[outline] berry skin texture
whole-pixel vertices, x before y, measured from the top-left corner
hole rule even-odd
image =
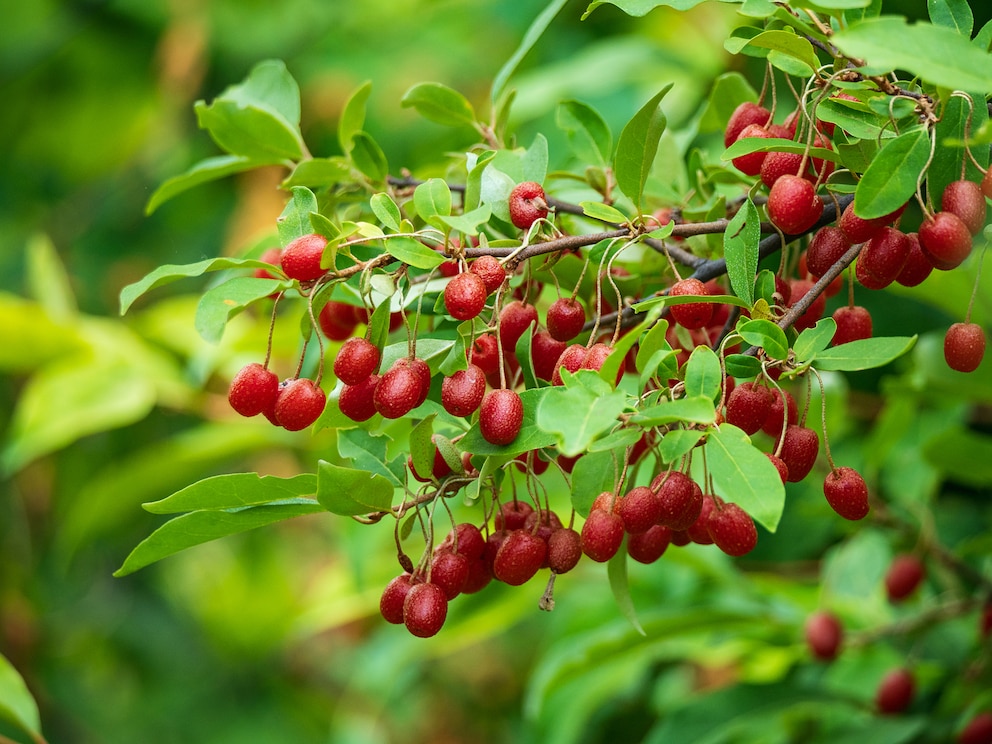
[[[497,532],[502,531],[511,531],[523,529],[527,519],[534,511],[530,504],[522,501],[511,501],[500,504],[500,509],[496,514],[494,518],[494,528]]]
[[[728,398],[726,408],[726,422],[738,427],[749,435],[756,433],[768,417],[774,398],[770,388],[748,381],[736,386]]]
[[[837,325],[835,333],[831,343],[836,346],[853,341],[871,338],[873,329],[871,315],[866,308],[859,306],[845,306],[837,309],[832,316]]]
[[[944,342],[944,358],[950,368],[960,372],[971,372],[978,368],[983,359],[986,345],[985,333],[980,325],[973,323],[955,323],[946,332]]]
[[[638,534],[633,534],[628,537],[627,550],[631,558],[643,564],[650,564],[655,562],[663,555],[671,541],[671,531],[668,527],[661,525],[655,525],[646,531]]]
[[[556,363],[567,347],[566,342],[556,340],[546,331],[539,331],[533,335],[531,347],[531,359],[536,377],[543,380],[550,381],[554,374]]]
[[[820,228],[813,236],[806,252],[807,271],[816,278],[823,276],[853,245],[843,230],[835,226],[829,225]]]
[[[707,325],[713,317],[713,307],[712,303],[694,302],[685,304],[670,306],[669,311],[674,321],[685,328],[691,330],[699,329]],[[708,294],[706,287],[699,279],[689,278],[676,282],[669,290],[669,296],[703,295],[704,296]]]
[[[915,592],[925,577],[925,567],[919,558],[913,555],[905,554],[894,557],[884,578],[887,596],[890,602],[895,603],[902,602]]]
[[[523,182],[514,187],[509,198],[509,209],[511,221],[515,227],[524,230],[529,229],[535,221],[546,218],[549,212],[546,194],[542,186],[535,182]]]
[[[411,587],[404,602],[403,611],[403,620],[406,627],[414,636],[423,638],[435,636],[444,624],[446,618],[448,602],[444,591],[440,586],[430,583],[421,583]]]
[[[868,514],[870,509],[867,486],[863,478],[858,471],[849,467],[843,466],[837,468],[826,476],[823,488],[825,497],[829,505],[840,516],[853,522],[862,519]]]
[[[905,265],[895,280],[902,286],[910,287],[919,286],[933,271],[933,265],[921,249],[917,233],[908,233],[907,238],[910,242],[910,250]]]
[[[590,513],[581,530],[581,538],[582,552],[592,560],[601,563],[607,561],[615,555],[621,546],[625,530],[623,520],[617,513],[594,508]]]
[[[651,483],[651,489],[657,492],[661,508],[661,515],[658,522],[676,531],[686,530],[695,523],[700,516],[703,505],[703,497],[701,489],[690,477],[679,471],[658,475]]]
[[[853,201],[844,209],[838,222],[838,226],[844,233],[852,245],[866,242],[879,233],[884,226],[893,221],[887,216],[879,218],[865,219],[855,214]]]
[[[313,281],[324,275],[325,271],[320,265],[324,250],[328,241],[324,236],[317,234],[309,234],[298,237],[288,244],[282,253],[280,263],[282,270],[289,278],[301,281]]]
[[[377,413],[374,401],[375,391],[381,379],[379,375],[373,374],[361,382],[355,385],[345,385],[339,394],[338,403],[341,412],[350,419],[357,422],[367,421]]]
[[[826,305],[826,296],[824,292],[816,297],[805,312],[794,322],[794,328],[800,332],[815,325],[822,318]],[[813,282],[803,279],[792,279],[790,283],[790,306],[797,304],[804,296],[812,290]]]
[[[465,556],[450,550],[437,550],[433,558],[430,572],[431,582],[439,586],[444,590],[446,598],[450,601],[460,594],[469,577],[469,561]]]
[[[977,713],[965,726],[958,734],[956,740],[957,744],[992,744],[992,713],[986,712]]]
[[[822,215],[824,204],[815,191],[815,186],[801,176],[786,175],[779,178],[769,192],[767,207],[769,218],[778,228],[788,235],[798,235],[812,227]]]
[[[572,528],[560,527],[553,530],[547,540],[547,563],[552,572],[559,574],[566,573],[574,568],[580,559],[582,554],[580,534]]]
[[[783,420],[787,414],[788,426],[798,423],[798,409],[794,397],[787,391],[780,392],[776,390],[772,392],[773,400],[768,416],[762,426],[762,431],[776,439],[781,436],[783,428]]]
[[[741,133],[748,125],[753,124],[764,127],[771,121],[771,114],[768,109],[754,102],[744,102],[739,105],[731,115],[726,126],[724,136],[724,146],[728,147],[737,140]]]
[[[242,416],[251,417],[263,412],[274,405],[276,399],[279,394],[279,381],[277,375],[258,363],[251,363],[242,368],[234,378],[229,386],[228,399],[231,407]]]
[[[781,458],[788,468],[788,482],[800,482],[807,476],[812,469],[817,457],[819,449],[819,437],[814,430],[798,425],[791,425],[786,431],[780,454]]]
[[[892,283],[902,270],[909,255],[911,245],[904,233],[892,227],[883,227],[880,232],[865,244],[858,258],[857,277],[869,289],[881,289]],[[868,282],[863,279],[865,274],[872,281]]]
[[[463,321],[471,319],[479,315],[484,308],[487,295],[488,294],[484,280],[478,274],[468,271],[457,275],[449,281],[444,290],[444,302],[448,313],[458,320]]]
[[[784,462],[778,457],[770,453],[765,453],[767,457],[776,469],[783,483],[788,482],[788,468]]]
[[[499,315],[499,340],[505,353],[514,353],[517,342],[531,324],[538,324],[538,314],[535,306],[523,303],[517,299],[504,306]]]
[[[356,337],[348,340],[343,344],[334,360],[333,367],[334,374],[346,385],[357,385],[373,374],[379,365],[380,357],[379,349],[365,338]]]
[[[755,176],[759,174],[767,153],[758,151],[742,155],[732,159],[733,165],[744,174],[751,176]],[[739,134],[735,141],[751,138],[771,138],[775,135],[764,126],[759,124],[748,124]]]
[[[573,298],[562,297],[557,299],[548,309],[546,316],[546,324],[548,332],[552,338],[558,341],[567,342],[571,340],[581,332],[586,320],[585,310],[581,304]]]
[[[937,270],[951,270],[960,265],[970,254],[972,247],[972,236],[967,226],[955,213],[942,211],[935,214],[933,218],[925,219],[918,230],[918,237],[922,251]]]
[[[441,399],[442,405],[447,412],[455,416],[468,416],[475,412],[481,404],[485,393],[486,383],[486,376],[480,367],[474,364],[469,364],[467,369],[457,371],[442,381],[441,390]]]
[[[405,364],[407,360],[399,359],[387,373],[382,376],[375,388],[373,400],[376,411],[389,419],[400,418],[416,407],[423,391],[423,378],[411,365]]]
[[[508,445],[515,440],[522,426],[524,410],[522,402],[518,394],[514,391],[506,389],[498,389],[489,392],[483,400],[480,409],[479,425],[482,436],[489,443],[500,446]]]
[[[469,352],[469,362],[476,365],[482,370],[485,375],[495,374],[498,370],[499,360],[499,347],[496,338],[493,334],[486,333],[480,335],[475,339]]]
[[[838,656],[843,640],[843,626],[837,617],[831,613],[824,611],[819,611],[810,615],[805,624],[804,631],[807,644],[813,656],[817,659],[823,661],[831,661]]]
[[[729,556],[740,557],[752,551],[757,543],[758,535],[753,521],[749,515],[735,503],[718,504],[707,521],[707,529],[711,538],[718,548]]]
[[[656,494],[649,488],[641,486],[632,489],[626,494],[617,500],[616,510],[623,520],[626,531],[630,534],[639,534],[645,532],[658,523],[662,513],[662,509],[660,501]]]
[[[344,341],[352,336],[357,325],[353,306],[332,300],[324,305],[319,314],[318,321],[325,336],[331,340]]]
[[[518,529],[511,532],[504,540],[497,551],[493,564],[493,573],[497,579],[512,586],[522,585],[532,578],[540,569],[547,555],[547,547],[544,540],[524,529]]]
[[[502,264],[495,257],[487,255],[483,255],[473,261],[469,266],[469,271],[476,274],[481,277],[485,285],[487,294],[491,294],[497,290],[503,283],[506,277],[506,271]]]
[[[312,381],[305,378],[299,378],[289,381],[285,387],[280,391],[275,403],[274,416],[279,425],[289,431],[299,431],[312,425],[320,416],[324,409],[326,402],[326,396],[323,390]]]
[[[581,344],[572,344],[565,349],[561,354],[555,364],[555,368],[551,378],[552,385],[563,385],[561,370],[564,369],[571,373],[576,372],[581,366],[586,356],[587,350],[585,346]]]
[[[986,209],[985,198],[980,187],[977,183],[967,180],[960,180],[949,183],[946,187],[941,199],[941,206],[942,210],[956,214],[966,226],[972,235],[977,235],[983,228],[986,216]]]
[[[890,715],[901,713],[909,707],[915,694],[915,680],[911,672],[904,668],[898,668],[888,672],[881,681],[877,689],[875,698],[876,706],[881,713]]]
[[[390,581],[383,592],[380,601],[380,613],[386,621],[392,624],[400,624],[404,622],[403,613],[404,601],[412,586],[412,574],[404,573]]]

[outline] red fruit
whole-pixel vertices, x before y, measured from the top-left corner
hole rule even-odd
[[[860,306],[844,306],[837,309],[832,316],[837,325],[836,330],[831,344],[835,346],[853,341],[871,338],[872,334],[872,319],[868,310]]]
[[[794,324],[794,328],[799,332],[815,325],[822,317],[826,307],[826,294],[820,294],[799,317]],[[803,279],[795,279],[790,281],[790,307],[795,305],[807,294],[811,291],[814,283]]]
[[[543,187],[535,182],[523,182],[514,187],[509,197],[509,209],[511,221],[517,228],[525,230],[530,228],[535,221],[546,218],[549,212],[547,198]]]
[[[758,175],[767,153],[759,151],[736,157],[732,161],[733,165],[744,174],[751,176]],[[770,138],[775,137],[766,127],[758,124],[749,124],[743,129],[734,142],[751,138]]]
[[[623,540],[624,532],[624,524],[622,518],[615,512],[610,512],[600,509],[593,509],[583,525],[581,532],[581,543],[583,553],[596,562],[606,562],[616,554]]]
[[[774,399],[770,389],[757,383],[748,381],[736,386],[728,398],[726,406],[726,422],[738,427],[750,435],[756,433],[762,426],[768,417]]]
[[[985,352],[986,340],[982,327],[974,323],[955,323],[946,332],[944,342],[944,358],[950,368],[960,372],[973,372],[981,363]]]
[[[956,740],[958,744],[992,744],[992,713],[986,712],[980,712],[972,717],[962,730],[959,733]]]
[[[535,475],[541,475],[549,468],[550,462],[539,457],[535,449],[530,451],[521,453],[514,458],[514,466],[521,472],[531,472]]]
[[[955,214],[945,211],[936,213],[932,218],[925,219],[918,230],[918,237],[921,249],[937,270],[950,270],[961,264],[970,254],[972,247],[972,236],[966,224]]]
[[[576,372],[581,366],[584,359],[585,359],[587,350],[585,346],[581,344],[572,344],[566,348],[558,359],[555,364],[555,369],[551,378],[552,385],[562,385],[561,369],[565,369],[572,373]]]
[[[861,281],[865,273],[873,280],[865,285],[872,289],[880,289],[892,283],[903,269],[909,254],[911,245],[905,234],[895,228],[885,227],[865,244],[858,258],[857,276]]]
[[[583,307],[576,299],[569,297],[560,297],[549,307],[546,316],[546,323],[548,331],[552,338],[564,342],[568,342],[580,333],[586,321],[586,315]]]
[[[494,527],[496,531],[510,531],[523,529],[527,518],[534,510],[528,503],[521,501],[512,501],[502,503],[494,518]]]
[[[546,331],[540,331],[532,335],[531,358],[536,378],[551,381],[554,373],[556,362],[567,347],[565,342],[556,340]]]
[[[394,364],[391,369],[382,376],[375,389],[373,399],[375,409],[386,418],[393,419],[399,418],[416,408],[423,392],[423,379],[416,369],[409,364],[407,359],[399,359]]]
[[[824,206],[822,201],[815,191],[815,186],[801,176],[785,175],[778,179],[770,190],[767,205],[769,219],[787,235],[798,235],[810,229],[822,216]]]
[[[777,438],[781,436],[783,429],[783,419],[787,414],[787,425],[798,423],[798,411],[795,399],[788,391],[773,390],[772,395],[772,402],[768,416],[762,425],[762,430],[770,436]]]
[[[485,539],[478,527],[470,523],[459,523],[445,538],[439,546],[437,550],[449,550],[464,556],[471,561],[483,556],[485,549]]]
[[[802,154],[773,151],[766,154],[760,169],[760,179],[770,189],[778,179],[785,175],[798,175],[802,159]],[[809,165],[809,160],[807,160],[807,167],[804,176],[808,181],[812,174]]]
[[[538,323],[538,314],[535,306],[525,304],[518,300],[514,300],[504,306],[499,315],[499,339],[504,352],[513,352],[519,339],[530,325]]]
[[[277,375],[258,363],[251,363],[242,368],[231,382],[228,393],[228,399],[232,408],[242,416],[254,416],[265,411],[273,406],[279,394],[279,381]]]
[[[820,228],[813,236],[806,252],[806,264],[808,272],[816,278],[823,276],[851,247],[851,243],[844,231],[838,227],[829,225]]]
[[[326,396],[323,390],[312,381],[305,378],[299,378],[289,381],[280,391],[275,403],[274,415],[277,423],[284,428],[290,431],[299,431],[313,424],[320,416],[324,409],[326,402]]]
[[[852,245],[866,242],[879,233],[885,225],[891,223],[894,218],[888,215],[878,218],[864,219],[855,214],[853,201],[843,211],[837,225],[844,233]]]
[[[644,564],[650,564],[655,562],[663,555],[671,541],[671,531],[668,527],[656,524],[644,532],[629,535],[627,545],[628,554],[635,560]]]
[[[459,261],[452,259],[445,261],[438,266],[438,272],[443,277],[453,277],[460,273]]]
[[[826,476],[823,487],[825,498],[833,510],[839,515],[846,519],[854,521],[862,519],[869,513],[868,489],[863,477],[853,468],[843,466],[835,469]]]
[[[570,528],[560,527],[553,530],[547,540],[547,565],[555,574],[563,574],[573,569],[582,556],[581,537],[577,531]]]
[[[516,439],[522,425],[524,411],[522,402],[519,396],[515,391],[507,389],[498,389],[492,391],[485,396],[481,405],[479,421],[480,432],[485,440],[492,444],[500,446],[508,445]]]
[[[669,311],[674,321],[685,328],[692,330],[701,328],[707,325],[712,318],[714,306],[710,303],[698,302],[670,306]],[[677,282],[669,289],[668,296],[704,295],[708,294],[706,287],[700,280],[693,278],[687,278]]]
[[[501,287],[506,277],[506,270],[495,256],[484,255],[474,260],[469,266],[469,271],[476,274],[482,278],[485,285],[487,294],[491,294]]]
[[[915,680],[911,672],[904,668],[897,668],[887,673],[882,679],[876,692],[876,705],[879,711],[884,714],[896,714],[905,711],[911,703],[915,693]]]
[[[326,303],[318,315],[318,321],[324,334],[331,340],[342,341],[351,337],[357,325],[354,315],[354,306],[333,300]]]
[[[673,471],[665,475],[659,475],[652,481],[651,488],[657,492],[661,508],[661,515],[658,522],[669,527],[673,530],[680,531],[688,529],[700,516],[703,503],[703,498],[700,486],[688,476],[679,471]]]
[[[350,419],[357,422],[366,421],[377,413],[374,401],[375,391],[381,379],[379,375],[373,374],[361,382],[355,385],[345,385],[339,394],[338,403],[341,412]]]
[[[547,544],[551,534],[555,530],[563,527],[560,519],[554,511],[540,509],[529,514],[525,520],[523,529],[527,532],[535,535]],[[548,567],[546,555],[541,567]]]
[[[481,404],[485,393],[486,385],[486,376],[480,367],[474,364],[469,364],[467,369],[457,371],[442,381],[441,390],[441,403],[445,410],[453,416],[469,416],[477,410]]]
[[[843,640],[843,627],[837,617],[831,613],[824,611],[820,611],[809,615],[805,625],[805,638],[811,652],[815,658],[824,661],[831,661],[837,657]]]
[[[485,333],[475,338],[469,353],[469,362],[478,366],[486,376],[497,373],[499,365],[499,347],[496,338],[493,334]]]
[[[380,353],[378,348],[365,338],[358,337],[347,340],[341,347],[334,360],[333,369],[335,375],[344,383],[348,385],[356,385],[363,381],[375,372],[380,360]]]
[[[446,618],[448,602],[444,590],[438,585],[431,583],[421,583],[413,586],[409,591],[404,602],[403,615],[403,620],[406,627],[414,636],[424,638],[436,635],[443,625]]]
[[[989,168],[984,174],[980,187],[986,198],[992,199],[992,168]]]
[[[728,147],[737,140],[743,130],[750,124],[765,126],[770,122],[771,114],[768,109],[754,102],[744,102],[737,106],[727,123],[724,135],[724,146]]]
[[[778,457],[771,453],[765,453],[770,462],[774,465],[783,483],[788,482],[788,475],[789,473],[787,465]]]
[[[714,544],[707,527],[710,516],[716,507],[716,498],[710,494],[705,494],[703,498],[700,513],[697,519],[689,526],[685,532],[691,541],[703,545]]]
[[[423,404],[428,396],[430,388],[432,375],[428,364],[424,360],[415,357],[407,359],[403,359],[395,364],[405,364],[411,368],[419,377],[421,384],[421,390],[418,396],[415,408]]]
[[[933,265],[921,249],[917,233],[908,233],[906,236],[910,244],[910,249],[904,267],[896,278],[897,283],[907,287],[919,286],[933,271]]]
[[[309,234],[298,237],[288,244],[282,253],[280,263],[282,270],[289,278],[301,281],[310,281],[318,279],[325,273],[325,269],[321,268],[321,262],[324,250],[328,242],[326,237],[318,234]]]
[[[458,320],[463,321],[471,319],[479,315],[484,308],[488,292],[484,281],[478,274],[468,271],[457,275],[449,281],[444,290],[444,302],[448,313]]]
[[[626,530],[629,534],[637,534],[645,532],[657,523],[661,517],[662,509],[658,496],[648,487],[640,486],[632,489],[617,500],[615,508],[622,519]]]
[[[925,577],[925,567],[921,560],[914,555],[904,554],[895,557],[889,567],[884,579],[887,595],[890,602],[899,603],[915,592]]]
[[[432,560],[430,572],[431,583],[438,585],[444,590],[446,598],[450,601],[460,594],[469,577],[469,561],[464,555],[443,549],[435,552]]]
[[[405,599],[412,586],[412,577],[410,573],[404,573],[390,581],[384,590],[380,600],[380,613],[387,622],[394,624],[403,624],[403,610]]]
[[[986,216],[986,207],[985,198],[980,187],[977,183],[967,180],[959,180],[950,183],[946,186],[941,201],[942,210],[956,214],[966,226],[972,235],[977,235],[983,228]]]
[[[462,590],[462,594],[471,594],[479,592],[489,584],[493,577],[489,563],[484,556],[479,558],[469,561],[469,574],[465,584]]]
[[[752,519],[744,510],[734,503],[717,504],[707,523],[707,529],[711,538],[718,548],[730,556],[739,557],[749,553],[756,546],[758,537],[756,528]]]
[[[509,533],[500,546],[493,562],[493,573],[497,579],[513,586],[524,584],[534,576],[541,567],[546,557],[547,547],[545,541],[524,529],[518,529]]]
[[[819,437],[814,430],[799,425],[792,425],[787,428],[780,454],[782,461],[786,464],[789,474],[788,478],[789,482],[800,482],[809,474],[817,458],[819,447]]]

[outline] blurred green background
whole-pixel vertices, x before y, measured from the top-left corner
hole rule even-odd
[[[747,576],[716,554],[690,549],[631,572],[634,597],[650,636],[640,638],[618,611],[601,566],[587,566],[557,582],[558,610],[548,615],[535,610],[543,586],[495,587],[454,603],[443,633],[425,642],[381,622],[376,611],[382,586],[397,572],[388,526],[366,527],[324,515],[205,545],[121,580],[110,577],[133,546],[162,521],[139,507],[210,474],[244,470],[286,475],[308,469],[333,443],[333,434],[287,435],[254,420],[236,420],[225,404],[226,379],[264,352],[264,318],[241,316],[215,348],[198,339],[191,324],[200,281],[172,284],[118,320],[117,293],[157,265],[236,253],[270,237],[284,200],[278,172],[258,172],[196,188],[146,216],[143,207],[157,184],[217,150],[196,127],[191,105],[240,80],[259,59],[282,58],[302,86],[304,136],[314,154],[335,155],[335,121],[348,94],[366,79],[374,82],[367,126],[396,168],[431,169],[445,151],[471,144],[399,107],[402,92],[418,81],[435,80],[460,90],[485,112],[490,82],[544,4],[538,0],[370,0],[363,2],[194,0],[89,2],[36,1],[6,8],[0,50],[0,372],[0,650],[23,675],[39,703],[46,738],[52,743],[640,741],[678,707],[729,681],[771,684],[787,698],[804,653],[796,632],[806,612],[835,590],[838,605],[865,626],[893,617],[878,595],[843,600],[845,583],[865,555],[880,567],[898,544],[872,529],[854,533],[830,517],[815,484],[791,492],[783,539],[760,549]],[[560,99],[579,98],[601,110],[615,132],[665,82],[677,83],[665,103],[673,131],[693,121],[715,77],[732,65],[721,44],[736,21],[730,7],[711,2],[687,14],[659,12],[634,20],[607,6],[581,22],[582,3],[569,3],[516,75],[515,127],[525,144],[539,131],[548,134],[555,163],[554,107]],[[901,403],[881,441],[896,460],[917,457],[905,470],[881,459],[873,466],[909,499],[930,500],[948,479],[942,469],[918,456],[926,439],[911,427],[963,431],[973,400],[992,400],[987,376],[972,378],[966,391],[936,368],[939,340],[930,338],[889,394]],[[945,326],[960,310],[971,279],[963,274],[876,317],[884,332],[927,331]],[[988,523],[987,480],[966,478],[951,490],[953,539],[974,538]],[[876,402],[861,417],[839,414],[837,451],[858,462]],[[940,635],[949,665],[969,653],[970,616]],[[820,591],[815,560],[832,546],[841,552],[833,582]],[[746,687],[738,698],[709,702],[698,711],[705,721],[716,710],[754,712]],[[904,650],[885,647],[855,669],[871,679]],[[860,705],[872,688],[846,690],[852,670],[840,670],[830,684]],[[918,409],[919,378],[930,391],[931,414]],[[848,388],[837,378],[835,394],[842,412]],[[289,357],[296,341],[289,335],[276,343]],[[852,717],[845,707],[836,716],[842,729]],[[940,685],[940,664],[928,679]],[[877,392],[874,376],[860,384]]]

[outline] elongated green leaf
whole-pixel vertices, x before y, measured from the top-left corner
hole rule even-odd
[[[500,69],[494,78],[491,90],[491,101],[495,106],[503,94],[508,81],[520,63],[537,42],[563,7],[567,4],[568,0],[551,0],[534,20],[529,27],[518,47]]]
[[[0,721],[5,722],[20,731],[28,735],[34,741],[43,742],[38,706],[20,674],[3,655],[0,655]]]
[[[286,500],[315,494],[317,485],[316,477],[312,474],[302,474],[288,478],[281,478],[273,476],[260,476],[256,473],[236,473],[214,476],[198,481],[163,499],[141,505],[146,511],[156,514],[165,514],[201,510],[219,510],[261,505],[269,502]]]
[[[272,159],[259,159],[238,155],[223,155],[202,160],[180,175],[169,178],[153,192],[145,208],[146,215],[150,215],[165,202],[182,193],[196,186],[231,175],[273,163]]]
[[[492,212],[491,205],[485,204],[481,206],[460,215],[438,215],[436,219],[442,223],[466,235],[472,235],[478,232],[479,225],[486,223],[490,219]]]
[[[688,10],[700,4],[706,0],[595,0],[589,4],[581,19],[585,20],[597,7],[608,4],[613,5],[629,15],[637,17],[644,16],[652,10],[659,7],[669,7],[679,10]]]
[[[380,192],[373,195],[370,199],[370,206],[373,212],[384,226],[395,231],[399,231],[402,217],[399,208],[388,194]]]
[[[344,106],[338,122],[338,141],[343,153],[350,153],[354,136],[363,130],[366,116],[366,106],[372,87],[371,81],[365,81],[350,96]]]
[[[423,419],[414,426],[410,433],[409,448],[412,463],[415,473],[422,478],[432,478],[434,456],[436,449],[432,441],[433,429],[433,422],[437,415],[431,414]]]
[[[544,431],[553,434],[560,450],[565,456],[574,456],[586,450],[597,437],[615,426],[619,415],[626,406],[626,394],[620,391],[612,391],[607,384],[606,390],[593,388],[582,384],[575,384],[570,387],[552,387],[542,399],[537,409],[536,424]]]
[[[347,159],[337,156],[325,158],[315,158],[301,161],[287,178],[282,182],[281,187],[285,189],[297,186],[304,186],[312,188],[326,187],[353,180],[351,167]]]
[[[365,514],[380,511],[387,511],[391,508],[394,491],[394,485],[385,476],[367,471],[339,466],[321,460],[318,464],[317,483],[317,498],[322,507],[335,514],[347,516]]]
[[[841,99],[829,98],[820,102],[816,109],[816,117],[822,121],[833,123],[855,137],[863,139],[892,138],[897,134],[888,126],[888,117],[881,116],[874,112],[866,105],[858,102]]]
[[[251,277],[235,277],[207,291],[200,299],[194,320],[194,326],[199,334],[207,341],[213,343],[219,342],[229,319],[252,303],[277,292],[285,286],[285,282],[273,279],[266,279]]]
[[[294,240],[304,235],[311,234],[313,230],[310,215],[319,212],[317,201],[313,191],[303,186],[293,186],[292,191],[292,197],[287,203],[277,220],[277,225],[280,241],[284,247]]]
[[[623,224],[628,221],[627,217],[617,209],[601,202],[589,201],[579,202],[585,215],[591,218],[609,223]]]
[[[917,336],[908,337],[892,337],[872,338],[854,341],[824,350],[816,354],[813,359],[814,366],[819,370],[850,371],[864,370],[883,366],[909,351],[915,343]]]
[[[659,452],[664,463],[669,464],[682,457],[701,443],[701,432],[688,429],[674,429],[664,435],[659,446]]]
[[[784,508],[785,491],[780,475],[765,454],[754,446],[744,432],[734,426],[724,423],[716,429],[711,430],[706,443],[706,462],[716,493],[727,501],[736,503],[758,522],[771,532],[776,530]]]
[[[920,128],[888,141],[877,154],[859,182],[856,190],[854,207],[856,214],[864,219],[870,219],[887,215],[905,204],[914,194],[930,154],[930,139],[926,129]]]
[[[623,129],[619,138],[614,165],[618,188],[640,208],[644,185],[653,164],[661,137],[667,125],[667,119],[660,106],[661,101],[673,85],[668,84],[639,110]]]
[[[295,517],[324,511],[325,507],[315,500],[300,499],[288,504],[265,505],[232,510],[194,511],[168,521],[135,547],[118,570],[113,575],[117,577],[125,576],[157,561],[193,546]]]
[[[451,212],[451,195],[449,187],[443,179],[437,178],[431,178],[417,186],[414,192],[414,204],[420,217],[429,222],[436,216],[441,215],[448,216]]]
[[[577,513],[584,517],[588,516],[593,502],[598,495],[604,492],[610,492],[614,490],[621,467],[622,450],[588,452],[577,459],[573,469],[571,485],[571,502]]]
[[[934,158],[927,171],[926,186],[936,205],[948,184],[961,178],[963,164],[965,179],[980,182],[983,174],[972,162],[972,157],[983,167],[988,166],[989,148],[971,147],[970,156],[966,154],[963,145],[965,138],[965,129],[970,120],[970,133],[974,134],[979,128],[988,123],[988,108],[977,104],[973,107],[962,97],[955,96],[948,99],[943,108],[941,118],[935,127],[936,149]]]
[[[352,429],[338,433],[338,451],[342,458],[357,469],[380,475],[390,481],[393,486],[402,486],[405,481],[406,457],[401,454],[390,460],[387,453],[389,438],[383,435],[376,436],[362,429]],[[382,369],[389,369],[384,364]]]
[[[358,132],[353,135],[353,145],[350,155],[355,167],[373,182],[378,183],[384,182],[388,174],[388,163],[384,152],[375,140],[367,132]]]
[[[749,305],[754,303],[753,290],[759,255],[758,249],[761,235],[760,228],[760,215],[749,197],[729,223],[724,234],[724,251],[728,275],[735,294]]]
[[[713,400],[719,395],[722,384],[721,364],[718,357],[712,349],[704,345],[700,345],[695,348],[691,354],[685,368],[685,390],[687,398],[701,397]]]
[[[805,144],[782,138],[747,137],[736,141],[723,151],[721,159],[725,161],[729,161],[740,156],[756,152],[768,152],[775,151],[802,154],[806,152]],[[839,156],[835,151],[824,148],[814,147],[808,151],[810,156],[834,162],[839,161]]]
[[[402,107],[413,107],[428,120],[447,126],[473,126],[476,121],[476,116],[473,108],[467,99],[460,93],[440,83],[427,82],[414,85],[404,95],[401,101]]]
[[[566,132],[570,144],[577,157],[583,162],[598,164],[601,167],[605,167],[610,160],[612,152],[612,135],[608,126],[598,112],[589,105],[579,101],[571,100],[560,103],[557,110],[556,118],[557,126]]]
[[[797,361],[801,363],[808,361],[828,347],[836,331],[836,322],[831,316],[818,321],[814,327],[803,330],[794,343],[793,348]]]
[[[748,80],[740,72],[728,72],[716,78],[709,93],[706,107],[699,121],[700,132],[723,132],[734,110],[742,103],[746,101],[757,102],[758,95]]]
[[[640,339],[640,343],[635,361],[636,367],[643,371],[648,361],[654,354],[660,350],[671,350],[671,346],[667,343],[666,335],[668,327],[668,322],[664,319],[660,319],[654,323],[649,331]]]
[[[748,344],[763,348],[768,355],[775,359],[783,360],[787,358],[789,349],[788,341],[783,330],[776,324],[767,320],[746,320],[739,325],[737,332]]]
[[[626,546],[627,537],[625,535],[623,543],[618,551],[608,562],[607,570],[611,589],[618,606],[625,617],[640,635],[647,636],[638,619],[629,588],[627,569],[627,562],[628,558]]]
[[[385,251],[402,262],[414,267],[424,269],[431,269],[443,263],[445,259],[444,255],[432,249],[414,238],[404,237],[397,237],[384,240]]]
[[[926,0],[930,19],[935,25],[949,28],[966,38],[970,38],[974,25],[974,16],[971,8],[966,0]]]
[[[806,39],[789,30],[772,30],[763,32],[749,39],[731,38],[728,42],[728,51],[735,53],[740,51],[746,46],[776,51],[794,59],[801,63],[801,74],[810,75],[820,66],[811,43]]]
[[[705,424],[714,422],[715,412],[713,400],[706,396],[695,396],[662,403],[642,410],[631,418],[631,422],[645,427],[658,426],[679,422],[700,423]]]
[[[741,354],[732,354],[727,356],[725,363],[727,374],[734,377],[743,379],[755,377],[761,372],[762,366],[760,360],[753,356]]]

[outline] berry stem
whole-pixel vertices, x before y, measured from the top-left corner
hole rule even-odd
[[[832,458],[827,431],[826,414],[827,416],[825,388],[822,379],[819,373],[816,369],[811,367],[810,370],[815,376],[819,386],[821,398],[821,423],[825,453],[828,463],[832,472],[836,471],[836,466]],[[807,399],[807,407],[809,401]]]

